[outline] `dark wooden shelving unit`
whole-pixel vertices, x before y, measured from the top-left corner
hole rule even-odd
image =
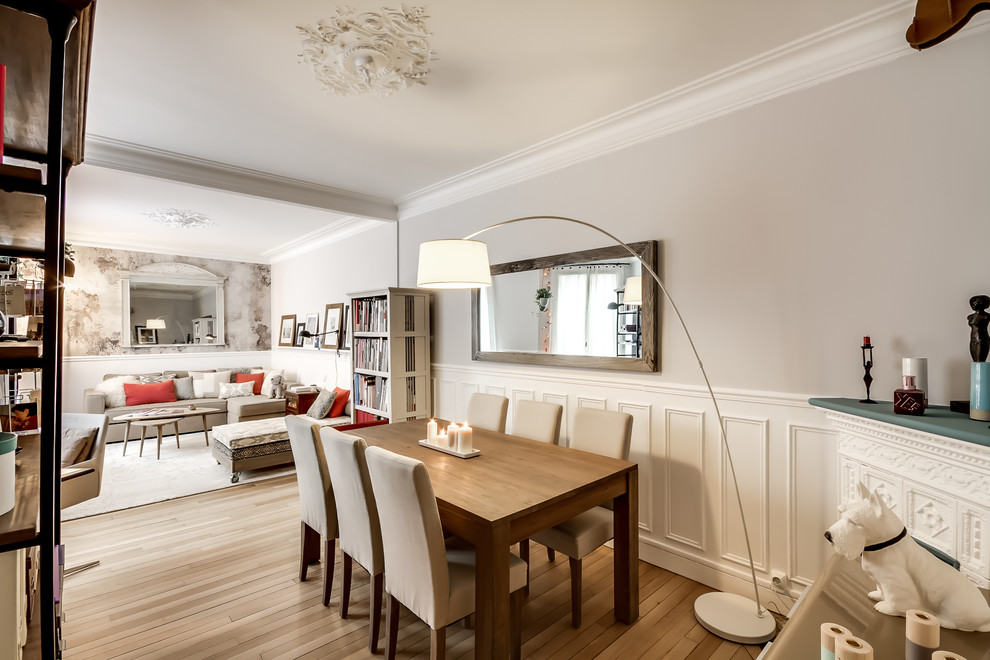
[[[40,431],[20,438],[14,510],[0,517],[0,553],[38,545],[40,552],[38,602],[35,612],[41,639],[30,639],[24,657],[60,658],[62,654],[59,598],[62,579],[53,576],[53,567],[61,563],[60,540],[61,366],[62,284],[64,273],[64,206],[65,178],[70,168],[83,160],[85,112],[95,4],[92,0],[0,0],[0,62],[6,66],[6,87],[3,122],[4,162],[0,167],[0,256],[40,259],[44,262],[44,330],[41,342],[0,342],[0,370],[42,369]]]

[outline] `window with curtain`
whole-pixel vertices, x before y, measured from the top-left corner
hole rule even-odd
[[[614,356],[616,352],[616,323],[614,314],[603,313],[616,299],[615,290],[623,285],[629,273],[629,266],[621,264],[603,265],[582,265],[551,268],[551,288],[554,298],[551,343],[551,351],[557,354],[603,356]]]

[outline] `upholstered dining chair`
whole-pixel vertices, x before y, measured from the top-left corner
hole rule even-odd
[[[338,536],[337,510],[324,450],[319,438],[319,425],[313,423],[302,415],[285,417],[298,483],[301,512],[300,582],[306,580],[309,565],[320,561],[320,538],[323,540],[324,557],[323,606],[329,606],[335,563],[335,541]]]
[[[471,396],[468,403],[466,420],[473,427],[504,433],[505,429],[508,406],[508,399],[503,396],[475,392]]]
[[[63,413],[61,417],[63,440],[65,432],[71,429],[90,430],[96,429],[96,434],[85,457],[62,470],[60,482],[60,510],[99,497],[102,487],[102,477],[104,468],[106,445],[109,418],[106,414]],[[81,565],[67,566],[62,573],[66,577],[99,565],[99,559]]]
[[[555,445],[559,444],[559,439],[563,407],[558,404],[529,400],[521,400],[517,402],[513,420],[512,435],[514,435]]]
[[[337,505],[340,548],[343,556],[341,610],[341,618],[347,619],[351,582],[352,562],[356,562],[364,568],[372,578],[369,637],[369,651],[377,653],[380,629],[384,576],[384,560],[380,522],[365,455],[367,445],[363,439],[342,433],[331,427],[325,427],[319,430]]]
[[[369,447],[365,453],[380,517],[385,564],[385,584],[387,608],[386,659],[393,660],[396,653],[400,602],[431,628],[431,658],[441,660],[445,657],[446,626],[473,613],[475,605],[475,554],[473,549],[455,549],[446,547],[438,509],[429,473],[422,462],[376,447]],[[510,554],[509,577],[512,613],[510,649],[514,658],[519,658],[521,646],[520,614],[522,589],[525,583],[526,566],[520,559]]]
[[[531,538],[547,547],[568,556],[570,565],[572,616],[572,627],[579,628],[581,624],[582,560],[586,556],[614,537],[611,502],[582,513],[552,528],[533,534]],[[626,413],[583,408],[579,408],[575,415],[573,429],[570,440],[570,448],[598,454],[604,456],[628,460],[632,429],[632,416]],[[524,560],[528,560],[528,548],[522,552]]]

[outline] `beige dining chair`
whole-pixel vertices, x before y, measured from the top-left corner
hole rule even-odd
[[[559,444],[559,440],[563,408],[559,404],[529,400],[524,399],[517,402],[513,420],[512,435],[523,437],[554,445]]]
[[[339,543],[343,558],[342,577],[341,618],[346,620],[348,613],[351,582],[352,562],[356,562],[366,570],[372,578],[370,613],[369,648],[372,654],[377,653],[380,629],[384,576],[384,560],[380,522],[365,455],[367,445],[363,439],[340,432],[330,427],[319,430],[336,501],[339,532]]]
[[[376,447],[369,447],[365,453],[380,517],[385,561],[386,619],[386,659],[393,660],[396,654],[400,602],[431,628],[431,659],[442,660],[445,656],[446,626],[472,614],[475,608],[475,553],[473,549],[447,548],[430,475],[422,462]],[[509,578],[512,614],[510,646],[513,658],[519,658],[521,650],[520,614],[522,589],[525,584],[526,566],[518,557],[510,554]]]
[[[109,418],[106,414],[70,413],[62,413],[61,418],[63,433],[70,429],[97,429],[93,442],[85,458],[71,465],[71,469],[62,472],[60,482],[60,509],[64,509],[97,497],[101,493]],[[99,559],[81,565],[65,567],[62,574],[66,577],[100,565]]]
[[[508,406],[508,399],[503,396],[475,392],[471,396],[468,403],[466,421],[473,427],[504,433],[505,429]]]
[[[338,536],[337,510],[324,450],[319,437],[319,426],[301,415],[285,417],[298,483],[301,511],[301,530],[300,581],[306,581],[308,565],[320,562],[320,538],[323,540],[324,559],[323,606],[329,606],[335,563],[335,540]]]
[[[568,556],[570,563],[572,626],[576,628],[581,626],[582,559],[614,536],[611,501],[604,505],[593,508],[549,529],[533,534],[531,538],[547,547]],[[579,408],[575,415],[570,442],[571,448],[619,459],[628,460],[632,429],[632,416],[626,413],[583,408]],[[522,552],[524,560],[528,560],[528,548]]]

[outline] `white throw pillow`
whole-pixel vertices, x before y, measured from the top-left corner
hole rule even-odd
[[[284,376],[284,370],[276,370],[266,371],[264,380],[262,384],[260,394],[267,397],[271,396],[273,387],[272,382],[272,378],[275,376]]]
[[[204,391],[204,383],[203,379],[193,379],[192,382],[193,392],[194,398],[199,399],[206,398]]]
[[[231,371],[219,371],[217,372],[208,372],[203,374],[202,384],[203,396],[197,398],[217,398],[220,393],[220,386],[223,384],[229,384],[231,379]],[[195,388],[196,380],[194,380],[194,392]]]
[[[224,383],[220,385],[219,398],[224,399],[247,396],[253,396],[253,382],[243,382],[239,383]]]
[[[107,379],[96,385],[93,389],[104,394],[106,408],[114,408],[121,407],[126,405],[126,396],[123,387],[124,383],[140,383],[140,379],[132,375],[126,375],[122,376],[118,376]]]

